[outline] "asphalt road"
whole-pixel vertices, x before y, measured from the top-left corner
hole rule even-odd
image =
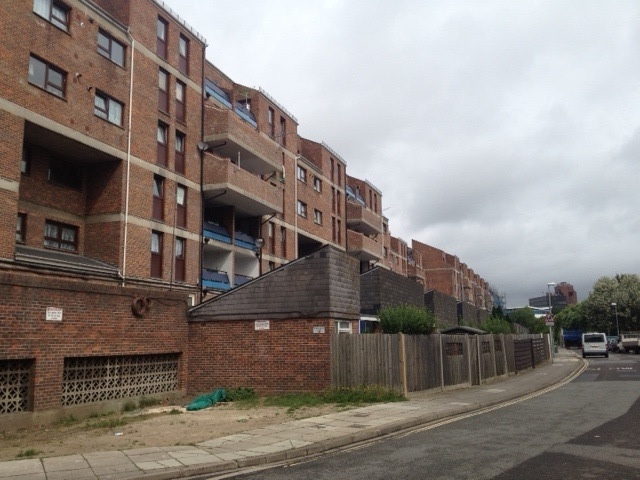
[[[640,479],[640,355],[613,354],[608,358],[590,358],[588,369],[571,383],[548,393],[483,414],[444,424],[435,428],[427,428],[285,467],[280,467],[225,478],[260,479],[364,479],[368,480],[383,479],[499,479],[503,480],[554,479]]]

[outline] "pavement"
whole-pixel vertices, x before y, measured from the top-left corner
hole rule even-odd
[[[243,468],[296,460],[367,441],[406,430],[432,424],[466,414],[475,414],[482,410],[525,399],[537,394],[541,394],[567,383],[586,368],[586,363],[573,351],[560,348],[554,355],[553,360],[535,368],[473,387],[410,393],[408,401],[373,405],[307,419],[297,420],[209,440],[192,446],[173,446],[86,453],[60,457],[25,459],[0,462],[0,480],[163,480],[205,475],[219,475],[236,471]]]

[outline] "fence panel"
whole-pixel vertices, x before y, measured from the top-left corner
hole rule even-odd
[[[540,338],[536,338],[532,339],[533,355],[533,360],[535,366],[545,361],[547,357],[548,343],[544,337]]]
[[[496,369],[496,376],[508,375],[508,367],[506,357],[505,336],[501,334],[502,335],[494,335],[494,346]]]
[[[442,335],[443,355],[444,385],[446,387],[464,384],[470,384],[469,357],[469,347],[468,336],[464,335]]]
[[[456,335],[408,335],[364,334],[360,335],[333,335],[331,341],[331,376],[332,386],[356,387],[362,385],[379,385],[399,391],[403,391],[402,364],[400,343],[404,337],[404,344],[407,391],[417,391],[468,384],[477,385],[497,376],[516,372],[533,367],[549,359],[549,351],[546,335],[482,335],[478,336]]]
[[[532,339],[523,339],[521,340],[514,340],[515,371],[523,370],[534,366],[533,362],[532,351]]]
[[[390,389],[401,390],[400,363],[399,358],[398,335],[368,335],[334,335],[331,339],[331,382],[333,387],[356,387],[362,385],[380,385]]]
[[[404,335],[407,363],[407,385],[408,391],[418,391],[441,387],[441,366],[440,343],[439,335]]]

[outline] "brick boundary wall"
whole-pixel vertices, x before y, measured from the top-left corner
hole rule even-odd
[[[287,319],[269,320],[268,330],[257,330],[256,326],[266,328],[265,320],[195,321],[189,324],[189,394],[196,394],[210,392],[218,388],[251,387],[260,395],[301,392],[319,392],[331,386],[331,365],[330,336],[334,334],[335,320],[324,318],[311,319]],[[353,332],[357,331],[357,321],[351,321]]]
[[[47,411],[61,411],[63,368],[65,357],[136,355],[180,353],[179,377],[178,381],[179,389],[186,389],[187,355],[187,295],[183,293],[122,287],[115,283],[74,280],[52,274],[37,274],[18,272],[9,273],[0,270],[0,360],[32,360],[34,365],[32,376],[32,396],[29,409],[32,414]],[[134,297],[150,298],[150,309],[141,317],[135,316],[131,310]],[[46,320],[47,306],[62,309],[62,321]]]

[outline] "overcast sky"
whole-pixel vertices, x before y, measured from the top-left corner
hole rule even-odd
[[[499,291],[505,293],[508,307],[526,306],[528,298],[546,294],[548,281],[573,283],[580,301],[585,299],[598,277],[640,272],[640,3],[636,0],[469,1],[441,0],[251,0],[221,1],[169,0],[165,3],[208,40],[207,58],[238,83],[264,89],[298,118],[301,136],[328,144],[347,161],[349,175],[368,180],[383,192],[383,208],[393,234],[411,244],[412,238],[454,254]]]

